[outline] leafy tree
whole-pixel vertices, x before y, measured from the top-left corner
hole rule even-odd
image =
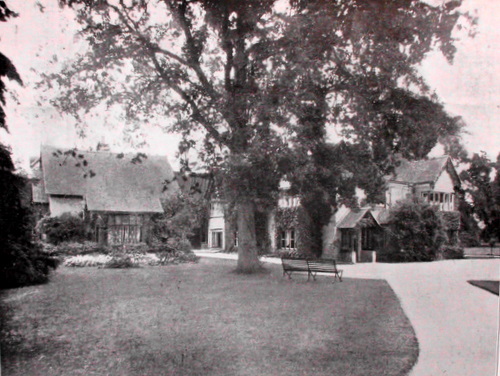
[[[22,191],[26,189],[27,181],[14,173],[14,167],[12,163],[10,152],[5,146],[0,144],[0,288],[23,286],[47,281],[50,270],[57,266],[57,260],[53,259],[43,252],[40,245],[33,242],[33,225],[29,208],[21,201]]]
[[[190,193],[180,192],[174,196],[170,197],[162,202],[164,213],[153,216],[152,223],[151,234],[156,241],[163,244],[167,244],[175,248],[182,242],[188,243],[189,236],[193,235],[193,230],[199,227],[203,221],[207,211],[207,202],[201,197],[188,194]]]
[[[470,164],[468,169],[461,172],[460,177],[463,183],[465,195],[470,199],[472,206],[472,212],[482,224],[481,237],[484,241],[489,241],[493,238],[499,239],[500,231],[500,211],[499,186],[499,173],[498,157],[496,163],[491,162],[484,152],[480,154],[475,153],[470,160]],[[491,175],[494,170],[497,173],[493,180]]]
[[[43,253],[40,246],[34,243],[32,237],[33,226],[29,210],[22,202],[22,196],[27,184],[26,179],[16,174],[10,151],[8,147],[0,143],[0,288],[13,287],[43,282],[47,280],[50,269],[57,266],[56,260],[52,259]],[[3,80],[4,76],[21,84],[21,79],[13,63],[0,52],[0,128],[7,130],[5,110],[4,112],[6,86]],[[8,8],[5,2],[0,1],[0,21],[4,22],[16,14]]]
[[[420,200],[400,201],[391,211],[389,220],[390,224],[389,233],[390,238],[388,251],[383,257],[390,261],[431,261],[435,259],[438,254],[441,247],[446,241],[445,225],[436,207]]]
[[[494,166],[496,175],[492,185],[493,194],[494,206],[492,210],[492,216],[491,225],[492,233],[496,239],[496,241],[500,241],[500,154],[499,152],[496,162]]]
[[[326,125],[338,124],[341,136],[357,147],[366,149],[377,167],[383,169],[390,168],[392,153],[398,152],[409,158],[420,158],[426,155],[443,136],[459,134],[461,126],[457,118],[448,117],[415,68],[431,49],[438,48],[451,61],[455,52],[451,32],[462,14],[457,9],[461,1],[451,1],[436,7],[419,0],[396,1],[384,0],[330,2],[292,0],[285,12],[276,11],[276,0],[235,1],[231,0],[133,0],[62,0],[61,2],[75,8],[91,52],[80,56],[58,74],[46,77],[46,82],[62,91],[55,104],[63,111],[73,113],[76,117],[98,105],[123,106],[128,121],[153,121],[157,117],[169,117],[169,129],[185,136],[180,148],[181,155],[195,146],[202,161],[222,175],[225,194],[235,204],[239,242],[238,270],[250,272],[258,268],[254,214],[256,207],[270,205],[276,198],[281,177],[300,168],[313,169],[325,149]],[[331,179],[321,189],[332,198],[340,188],[330,189]],[[200,143],[194,139],[201,132],[205,137]]]

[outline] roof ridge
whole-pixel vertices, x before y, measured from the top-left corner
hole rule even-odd
[[[163,155],[150,153],[143,151],[136,151],[132,152],[122,151],[118,152],[114,151],[96,150],[88,150],[76,148],[66,147],[60,147],[49,145],[41,145],[41,149],[44,148],[56,149],[65,150],[74,150],[77,152],[97,154],[108,154],[121,155],[119,154],[128,155],[135,155],[140,153],[144,154],[149,157],[163,157],[161,158],[167,157],[167,155]]]

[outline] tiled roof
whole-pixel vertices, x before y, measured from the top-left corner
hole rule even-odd
[[[433,182],[437,180],[445,167],[449,159],[448,155],[441,157],[427,160],[413,161],[409,161],[405,159],[401,159],[401,164],[396,168],[393,176],[389,177],[390,181],[402,182],[406,183],[415,184]]]
[[[389,211],[382,207],[367,207],[360,209],[350,209],[349,211],[341,221],[337,227],[345,229],[354,228],[359,225],[362,226],[366,226],[368,223],[370,226],[375,223],[379,225],[387,224],[389,216]]]
[[[119,154],[107,152],[100,152],[76,151],[76,157],[61,155],[55,147],[43,146],[41,152],[43,175],[46,193],[50,195],[81,196],[85,198],[88,210],[92,211],[135,212],[149,213],[154,212],[163,212],[160,199],[170,193],[178,190],[178,185],[174,179],[174,174],[166,157],[150,156],[141,159],[140,163],[133,163],[135,154]],[[90,178],[90,171],[96,174]],[[165,181],[172,182],[165,186]]]
[[[379,225],[384,225],[389,223],[389,221],[390,211],[387,209],[383,207],[376,207],[372,209],[371,208],[371,213]]]
[[[356,227],[359,222],[365,215],[369,210],[369,208],[364,208],[366,209],[351,209],[342,220],[337,227],[347,229]]]

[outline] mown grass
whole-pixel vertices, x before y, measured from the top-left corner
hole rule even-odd
[[[89,268],[75,269],[61,267],[47,285],[4,291],[1,302],[7,311],[2,330],[2,370],[5,375],[271,375],[406,375],[417,359],[418,347],[414,332],[393,291],[384,280],[358,280],[345,278],[344,282],[332,284],[330,277],[321,277],[315,282],[307,282],[305,276],[295,276],[291,282],[282,277],[279,267],[267,266],[271,273],[250,276],[233,274],[234,262],[202,259],[200,263],[136,269],[116,270]]]
[[[490,292],[496,295],[499,295],[500,287],[500,281],[488,280],[470,280],[469,283],[475,286]]]

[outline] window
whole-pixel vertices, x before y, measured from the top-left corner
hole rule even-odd
[[[346,229],[341,229],[341,249],[344,250],[349,250],[351,249],[352,239],[352,234],[350,230]]]
[[[136,215],[118,214],[108,216],[108,244],[127,244],[140,242],[142,237],[142,218]]]
[[[287,230],[281,231],[280,240],[280,244],[282,249],[292,249],[296,248],[295,230],[293,229],[289,229]]]

